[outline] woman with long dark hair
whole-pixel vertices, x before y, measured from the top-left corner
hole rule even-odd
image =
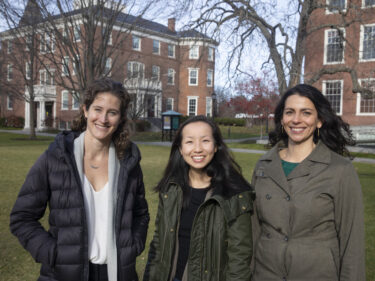
[[[255,211],[253,218],[254,255],[253,264],[253,281],[274,280],[365,281],[364,240],[364,220],[361,188],[357,173],[349,159],[342,156],[350,156],[346,146],[354,144],[348,124],[335,114],[329,102],[318,89],[308,85],[302,84],[289,89],[282,97],[275,110],[275,130],[269,134],[269,140],[273,148],[259,160],[254,170],[252,182],[256,192]]]
[[[93,82],[86,92],[80,114],[73,127],[73,131],[66,131],[57,135],[56,139],[34,164],[27,176],[12,210],[10,218],[10,227],[13,234],[17,236],[20,242],[36,261],[42,264],[38,280],[43,281],[127,281],[138,280],[135,268],[136,257],[143,251],[147,232],[149,217],[140,164],[140,154],[136,145],[130,142],[127,127],[127,109],[130,99],[122,84],[108,79],[101,79]],[[38,220],[44,216],[47,205],[49,206],[49,231],[45,229]]]
[[[159,203],[155,226],[155,234],[150,246],[148,260],[144,276],[144,281],[151,281],[187,280],[191,281],[206,280],[218,281],[223,280],[250,280],[250,263],[252,254],[251,221],[252,203],[250,186],[241,174],[240,168],[231,155],[223,140],[219,129],[215,123],[203,116],[197,116],[189,119],[181,125],[172,144],[169,160],[163,177],[155,189],[159,194]]]

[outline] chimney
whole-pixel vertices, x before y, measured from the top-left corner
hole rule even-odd
[[[175,18],[169,18],[168,21],[168,29],[171,31],[175,32]]]

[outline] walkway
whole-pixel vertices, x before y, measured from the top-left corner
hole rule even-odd
[[[375,148],[371,147],[360,147],[354,146],[356,147],[348,147],[350,152],[356,152],[371,153],[375,154]],[[264,154],[267,152],[263,150],[248,149],[236,148],[230,148],[234,152],[244,153],[257,154]],[[136,144],[156,146],[161,146],[170,147],[172,142],[151,142],[135,141]],[[368,158],[354,157],[353,162],[365,163],[370,164],[375,164],[375,159]],[[4,130],[0,129],[0,132],[20,134],[29,134],[29,131],[19,130]],[[234,139],[226,140],[224,141],[227,143],[241,142],[248,140],[256,140],[260,138],[255,137],[254,138],[240,139],[232,140]],[[37,132],[37,136],[48,136],[53,137],[57,135],[55,134],[49,133]]]

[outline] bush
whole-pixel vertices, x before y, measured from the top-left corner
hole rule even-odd
[[[216,123],[220,125],[231,126],[245,126],[246,124],[246,119],[233,118],[225,117],[218,117],[214,119]]]
[[[134,120],[133,122],[135,126],[135,131],[138,132],[143,132],[149,130],[151,128],[151,124],[148,121],[144,120]]]
[[[10,117],[1,118],[0,121],[0,126],[7,127],[19,128],[23,128],[24,126],[25,120],[23,117],[17,116],[8,116]]]

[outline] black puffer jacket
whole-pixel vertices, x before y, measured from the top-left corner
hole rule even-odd
[[[39,281],[83,281],[88,280],[88,236],[82,188],[73,153],[74,139],[79,135],[71,132],[64,132],[56,137],[55,141],[39,158],[29,172],[16,201],[10,216],[10,225],[11,231],[20,241],[24,248],[30,252],[34,259],[42,265]],[[143,251],[146,239],[149,217],[143,182],[143,175],[139,164],[140,154],[135,144],[130,144],[126,153],[125,158],[120,161],[120,168],[117,192],[117,206],[115,216],[115,227],[118,267],[117,265],[118,281],[138,280],[135,268],[136,256]],[[47,232],[38,221],[44,214],[48,203],[50,211],[49,218],[50,227]]]

